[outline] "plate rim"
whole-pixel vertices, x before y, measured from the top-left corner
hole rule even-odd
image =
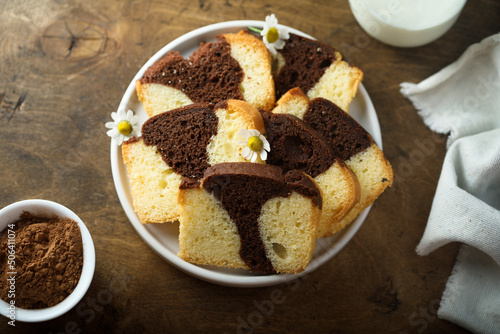
[[[310,263],[307,268],[300,274],[283,274],[251,276],[230,275],[186,262],[171,252],[151,234],[139,220],[133,208],[134,204],[130,205],[123,182],[124,175],[128,178],[121,154],[121,147],[116,144],[115,139],[112,139],[110,152],[112,176],[115,187],[121,206],[134,229],[148,246],[166,261],[181,271],[199,279],[215,284],[232,287],[261,287],[281,284],[306,275],[312,272],[330,260],[347,245],[360,228],[369,213],[371,206],[367,208],[347,227],[333,237],[341,238],[324,254]],[[147,68],[167,52],[201,35],[216,35],[217,31],[230,29],[237,31],[249,26],[262,27],[265,22],[253,20],[235,20],[212,24],[195,29],[175,39],[160,49],[144,64],[131,81],[123,95],[117,110],[126,109],[129,102],[135,93],[135,81],[142,77]],[[363,99],[370,114],[370,121],[374,130],[370,134],[377,145],[382,149],[381,131],[376,111],[370,98],[365,88],[361,82],[355,99]],[[313,37],[296,29],[280,24],[293,33],[313,39]],[[316,252],[324,240],[330,238],[323,238],[316,241]]]

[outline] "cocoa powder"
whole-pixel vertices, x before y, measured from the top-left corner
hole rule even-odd
[[[25,212],[15,224],[14,230],[15,234],[15,263],[14,270],[8,263],[8,249],[12,249],[12,241],[8,241],[7,228],[0,233],[0,298],[8,303],[14,300],[16,307],[27,309],[39,309],[54,306],[64,300],[75,288],[80,278],[83,265],[83,247],[80,229],[75,221],[67,218],[49,218],[37,217]],[[11,284],[8,279],[14,277],[15,289],[14,298],[8,298],[13,297]]]

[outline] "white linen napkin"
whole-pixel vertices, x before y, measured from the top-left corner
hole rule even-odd
[[[455,323],[475,333],[500,333],[500,34],[495,34],[469,47],[457,61],[418,84],[401,83],[401,93],[412,101],[427,126],[435,132],[449,133],[448,147],[426,229],[416,250],[418,254],[425,255],[450,242],[462,242],[453,271],[447,283],[438,312],[439,317]]]

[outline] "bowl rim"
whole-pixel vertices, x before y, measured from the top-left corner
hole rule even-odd
[[[92,281],[95,269],[95,250],[93,241],[90,233],[83,221],[72,211],[68,208],[58,203],[52,201],[40,199],[29,199],[13,203],[5,207],[0,210],[0,232],[4,230],[8,224],[19,220],[20,216],[22,212],[30,212],[35,215],[54,215],[61,218],[69,218],[77,222],[81,232],[83,247],[83,260],[82,273],[77,285],[72,293],[57,305],[48,308],[32,310],[25,309],[15,306],[14,320],[11,318],[9,306],[11,305],[0,298],[0,314],[12,320],[23,322],[40,322],[50,320],[62,315],[74,307],[83,297],[87,291]]]
[[[419,27],[415,29],[410,29],[408,30],[415,31],[422,31],[430,29],[443,24],[451,20],[456,20],[455,16],[457,16],[461,13],[467,2],[467,0],[458,0],[462,2],[457,2],[456,6],[453,10],[446,13],[447,15],[442,17],[440,20],[433,23],[427,23],[426,25]],[[390,24],[386,22],[380,11],[378,11],[373,8],[371,3],[364,0],[349,0],[350,5],[359,6],[363,6],[363,9],[370,13],[374,17],[388,25],[401,29],[409,29],[400,23],[394,24],[395,23]]]

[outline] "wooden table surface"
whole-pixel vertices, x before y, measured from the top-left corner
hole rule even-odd
[[[389,47],[367,36],[357,24],[346,1],[318,1],[296,0],[292,7],[289,2],[255,1],[163,1],[9,1],[1,0],[0,8],[0,207],[23,199],[38,198],[56,201],[70,208],[84,220],[94,238],[97,259],[94,279],[82,302],[66,314],[51,321],[36,324],[16,322],[15,329],[8,325],[6,318],[0,319],[0,332],[41,333],[226,333],[467,333],[464,329],[436,317],[439,301],[455,261],[458,244],[448,245],[425,257],[418,256],[414,251],[424,231],[445,153],[445,136],[436,135],[425,126],[413,107],[398,91],[401,81],[419,82],[457,59],[467,47],[500,30],[500,3],[495,0],[469,0],[457,22],[445,36],[427,46],[407,49]],[[178,270],[157,255],[138,235],[128,220],[119,202],[112,179],[109,154],[110,144],[104,125],[116,109],[126,88],[140,67],[159,49],[174,39],[194,29],[217,22],[244,19],[261,20],[275,12],[281,23],[299,29],[338,49],[365,73],[364,84],[376,108],[383,136],[384,151],[395,171],[395,185],[377,200],[359,232],[338,255],[305,278],[288,284],[259,288],[233,288],[215,285],[192,277]],[[269,304],[275,293],[283,295],[279,302]]]

